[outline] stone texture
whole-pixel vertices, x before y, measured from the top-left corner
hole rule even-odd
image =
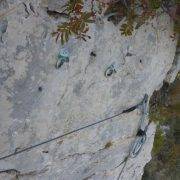
[[[177,75],[180,70],[180,48],[177,48],[176,53],[173,64],[171,68],[167,74],[165,81],[169,83],[175,82],[174,81]]]
[[[72,38],[66,46],[70,52],[70,62],[65,64],[58,70],[54,67],[59,50],[61,46],[51,37],[51,33],[62,20],[49,17],[46,12],[46,7],[51,5],[47,2],[35,0],[31,2],[36,13],[30,11],[28,18],[23,5],[19,9],[2,20],[8,25],[1,35],[3,40],[0,44],[0,157],[16,150],[56,136],[96,121],[101,118],[108,117],[141,101],[145,93],[152,95],[153,91],[161,85],[172,65],[176,49],[176,42],[171,40],[170,36],[173,32],[173,25],[168,16],[163,14],[136,30],[131,37],[121,36],[119,30],[120,25],[116,26],[104,19],[102,24],[92,24],[88,33],[92,38],[87,42],[82,41]],[[25,180],[34,179],[57,179],[68,180],[91,179],[95,180],[106,179],[116,179],[122,167],[116,168],[127,154],[130,146],[136,134],[141,114],[138,109],[110,121],[58,140],[28,152],[0,161],[0,169],[15,169],[19,172],[1,173],[0,179],[10,179],[14,177]],[[155,125],[151,124],[148,130],[148,139],[141,152],[136,159],[130,159],[122,175],[122,179],[141,179],[143,168],[149,160],[154,137]],[[104,70],[114,62],[118,72],[107,79],[104,75]],[[6,1],[11,8],[18,1]],[[89,57],[92,51],[97,54],[95,58]],[[0,28],[5,26],[0,20]],[[133,56],[125,56],[130,52]],[[112,144],[108,149],[107,143]],[[42,86],[42,91],[37,90]],[[27,6],[29,11],[29,5],[27,1]]]

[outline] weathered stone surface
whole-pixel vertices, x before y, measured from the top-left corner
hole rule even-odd
[[[3,40],[0,44],[0,157],[14,151],[80,127],[87,124],[92,123],[101,118],[108,117],[141,101],[145,93],[152,95],[153,91],[161,85],[172,65],[175,53],[176,42],[172,41],[170,37],[173,31],[173,25],[168,16],[164,14],[156,18],[136,31],[131,37],[120,36],[119,27],[104,19],[104,23],[100,25],[92,24],[88,33],[92,38],[87,42],[71,39],[66,46],[70,52],[70,62],[65,64],[58,70],[54,67],[60,47],[51,36],[51,32],[55,29],[57,24],[61,19],[56,20],[48,16],[45,10],[46,5],[39,1],[33,1],[32,4],[36,13],[30,12],[28,18],[23,5],[15,12],[7,17],[7,28],[3,35]],[[53,142],[35,149],[0,162],[0,169],[15,169],[19,172],[1,173],[0,179],[10,179],[16,176],[20,179],[60,179],[64,180],[95,179],[116,179],[122,167],[115,168],[125,157],[136,134],[141,114],[138,109],[130,113],[125,114],[108,122],[88,129]],[[122,179],[141,179],[143,168],[149,160],[154,137],[155,125],[151,124],[148,130],[148,139],[141,152],[136,159],[129,160],[122,175]],[[117,73],[107,79],[103,73],[113,62],[117,68]],[[89,53],[96,52],[96,57],[92,58]],[[130,52],[133,56],[125,56]],[[39,87],[42,87],[42,91],[38,91]],[[13,2],[8,1],[12,7]],[[108,142],[111,146],[107,149]]]
[[[176,52],[176,56],[175,56],[173,64],[171,68],[167,74],[165,81],[169,83],[170,83],[174,82],[175,78],[176,78],[177,74],[180,70],[180,48],[177,48]]]

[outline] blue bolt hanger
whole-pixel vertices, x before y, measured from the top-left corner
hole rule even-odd
[[[62,48],[61,50],[60,48],[60,51],[57,57],[56,68],[59,69],[65,62],[69,62],[69,52],[66,48]]]

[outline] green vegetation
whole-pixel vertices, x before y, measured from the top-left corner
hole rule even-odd
[[[154,139],[153,150],[153,154],[156,155],[162,150],[164,144],[165,138],[163,132],[159,126],[156,131],[155,140]]]
[[[84,4],[83,0],[69,0],[67,4],[61,8],[64,8],[63,12],[67,13],[67,14],[70,18],[68,22],[65,22],[59,25],[58,25],[57,29],[58,30],[51,35],[56,36],[56,42],[59,38],[60,36],[61,40],[61,43],[62,45],[67,42],[68,42],[69,38],[71,35],[75,35],[76,37],[77,38],[82,39],[86,42],[86,38],[90,38],[90,36],[86,35],[86,33],[89,29],[89,23],[93,23],[95,21],[91,18],[93,17],[93,13],[91,12],[84,12],[83,9]]]
[[[154,142],[152,154],[152,159],[145,168],[145,172],[143,176],[143,180],[151,180],[162,179],[169,180],[173,179],[174,180],[178,180],[180,176],[180,170],[179,172],[180,162],[180,145],[179,141],[180,123],[180,111],[179,113],[180,107],[180,80],[178,75],[174,84],[170,85],[169,86],[166,82],[160,91],[155,92],[150,101],[150,120],[157,123],[157,128],[155,137]]]
[[[108,15],[112,14],[111,19],[118,17],[120,20],[125,17],[125,22],[120,26],[120,31],[122,35],[128,36],[132,35],[133,31],[138,28],[143,24],[149,19],[154,17],[157,13],[158,8],[165,12],[174,20],[175,24],[175,32],[180,33],[180,24],[179,20],[180,10],[180,0],[128,0],[110,1],[95,0],[91,0],[91,7],[87,13],[84,7],[84,0],[69,0],[66,5],[62,7],[62,13],[64,13],[68,16],[68,20],[58,26],[56,31],[52,33],[56,38],[56,42],[60,37],[61,41],[61,45],[69,41],[70,36],[74,36],[79,39],[84,39],[82,40],[86,41],[88,37],[90,40],[90,36],[86,35],[89,29],[89,24],[95,22],[96,16],[99,14],[104,15]]]

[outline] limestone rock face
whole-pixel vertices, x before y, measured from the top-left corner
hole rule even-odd
[[[173,32],[173,24],[168,16],[163,14],[136,30],[132,36],[128,37],[121,36],[119,29],[120,25],[116,26],[104,19],[102,24],[92,24],[88,33],[92,38],[86,42],[72,38],[66,46],[70,53],[70,62],[66,63],[59,69],[54,68],[61,45],[52,38],[51,33],[63,19],[55,19],[46,13],[47,6],[53,7],[52,3],[36,0],[30,2],[34,9],[34,12],[30,10],[29,1],[25,2],[29,14],[25,9],[25,5],[21,4],[17,10],[0,20],[0,157],[4,156],[26,147],[57,136],[69,131],[113,115],[140,102],[146,92],[150,97],[154,90],[158,89],[161,85],[173,63],[177,44],[170,37]],[[25,180],[29,179],[46,180],[78,180],[82,179],[103,180],[113,180],[117,178],[123,166],[119,165],[127,155],[130,147],[136,135],[141,115],[138,109],[132,112],[124,114],[109,121],[39,147],[27,152],[0,161],[0,170],[12,170],[0,173],[0,179],[7,180],[15,178]],[[150,124],[147,133],[147,140],[140,153],[135,159],[129,159],[120,179],[129,180],[140,180],[145,164],[150,160],[155,130],[155,124]],[[4,0],[0,2],[0,13],[13,7],[20,1]],[[113,62],[117,72],[108,78],[103,75],[105,71]],[[95,57],[90,56],[91,52],[96,53]]]
[[[171,68],[167,74],[167,75],[165,79],[166,82],[171,83],[175,81],[177,75],[180,70],[180,48],[177,48],[176,51],[176,53],[173,64]]]

